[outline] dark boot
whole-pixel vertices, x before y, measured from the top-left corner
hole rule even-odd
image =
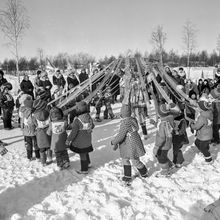
[[[88,164],[87,160],[83,160],[79,161],[81,162],[81,170],[77,171],[79,174],[88,174]]]
[[[40,152],[40,156],[42,165],[45,166],[46,166],[46,158],[47,160],[46,152]]]
[[[40,159],[40,154],[39,150],[35,150],[35,157],[38,159]]]
[[[141,167],[143,168],[138,169],[139,172],[141,176],[145,178],[148,177],[148,171],[146,167],[146,166]]]
[[[31,150],[27,150],[27,158],[30,160],[32,160],[32,151]]]
[[[126,182],[130,182],[131,180],[131,165],[124,165],[124,177],[123,175],[122,180]]]
[[[87,153],[86,157],[87,155],[88,168],[91,168],[91,163],[89,153]]]

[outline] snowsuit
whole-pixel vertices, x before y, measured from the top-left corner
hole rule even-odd
[[[196,130],[196,137],[195,144],[196,146],[204,156],[205,157],[205,161],[208,162],[212,161],[212,157],[209,151],[210,146],[209,146],[213,136],[212,124],[213,122],[213,115],[211,110],[207,111],[201,111],[200,115],[198,117],[195,122],[191,124],[191,128],[194,130]]]
[[[129,105],[122,104],[121,113],[122,119],[120,125],[120,127],[118,133],[114,139],[115,140],[112,140],[111,144],[115,146],[115,149],[119,148],[120,154],[121,159],[122,157],[124,168],[124,173],[125,181],[131,179],[131,165],[130,160],[132,163],[138,170],[143,177],[147,177],[147,170],[144,164],[140,161],[140,157],[145,155],[145,153],[146,153],[144,148],[143,143],[138,132],[139,127],[138,124],[137,120],[130,115],[131,113],[132,112],[128,113],[129,109]]]
[[[53,75],[53,84],[58,86],[58,88],[63,87],[64,89],[66,82],[64,78],[63,75],[62,75],[58,77],[55,75]]]
[[[92,129],[94,128],[94,124],[91,117],[88,113],[84,113],[76,117],[75,117],[73,122],[71,125],[72,130],[67,139],[70,142],[72,142],[70,148],[73,152],[78,153],[80,156],[81,167],[81,171],[88,171],[88,166],[90,163],[89,153],[93,151],[92,142]]]
[[[187,123],[182,114],[174,119],[174,128],[172,137],[173,147],[173,163],[176,164],[182,164],[184,161],[183,155],[181,149],[184,144],[188,144],[189,142],[186,131],[187,125]]]
[[[155,155],[162,169],[167,170],[168,170],[171,164],[172,164],[167,155],[168,155],[168,151],[172,148],[172,135],[174,124],[174,120],[173,115],[167,115],[169,116],[161,117],[161,122],[158,124],[157,129],[155,141],[155,147],[154,151],[156,152]]]
[[[67,122],[64,120],[60,120],[56,121],[50,122],[47,134],[51,136],[51,150],[54,151],[56,157],[57,165],[57,166],[61,168],[65,165],[63,164],[69,164],[69,158],[66,145],[65,143],[67,138],[67,134],[66,130],[67,126]]]
[[[49,127],[49,112],[46,109],[42,110],[41,110],[34,113],[34,121],[36,128],[36,135],[38,146],[40,150],[40,154],[42,165],[46,165],[46,164],[47,156],[50,161],[52,160],[52,151],[50,150],[51,140],[50,136],[47,133],[47,131]]]
[[[30,161],[32,158],[33,150],[34,148],[36,158],[40,158],[39,148],[38,148],[36,136],[36,129],[32,113],[32,109],[21,105],[20,112],[22,116],[21,119],[21,128],[23,132],[25,144],[26,149],[27,153],[27,157]]]
[[[11,129],[12,127],[12,122],[11,124],[12,118],[15,102],[14,104],[14,100],[11,94],[9,93],[4,93],[4,91],[0,99],[0,105],[2,109],[3,113],[3,120],[4,128],[7,129]]]

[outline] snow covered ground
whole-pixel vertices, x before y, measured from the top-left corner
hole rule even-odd
[[[9,131],[1,130],[1,139],[9,144],[8,148],[9,152],[5,156],[0,158],[0,219],[25,220],[33,219],[42,220],[94,220],[98,219],[111,220],[191,220],[198,220],[203,215],[203,207],[219,198],[220,192],[220,154],[219,156],[220,146],[211,146],[211,150],[214,160],[213,165],[205,165],[203,157],[193,145],[194,136],[189,132],[190,145],[183,147],[185,161],[184,166],[176,172],[169,178],[159,178],[154,176],[154,172],[158,170],[158,165],[153,155],[154,139],[156,129],[147,122],[147,124],[150,134],[150,138],[144,141],[146,151],[146,155],[140,159],[148,166],[150,177],[143,179],[139,177],[135,178],[130,187],[124,186],[120,178],[122,174],[122,166],[118,151],[113,151],[110,141],[117,131],[119,127],[120,119],[106,120],[97,124],[93,134],[93,142],[94,152],[90,153],[93,166],[88,175],[79,175],[74,171],[79,168],[79,156],[69,151],[71,166],[70,170],[58,171],[55,162],[43,168],[37,160],[30,162],[26,159],[25,149],[22,134],[19,128]],[[120,109],[120,103],[114,106],[114,112],[119,113]],[[150,113],[151,117],[155,114],[152,107]],[[133,170],[133,175],[138,171]]]

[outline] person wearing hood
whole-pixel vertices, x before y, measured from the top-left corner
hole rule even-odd
[[[68,90],[69,90],[75,87],[80,84],[79,80],[76,74],[76,72],[72,72],[74,71],[70,72],[70,73],[67,78],[67,80]]]
[[[49,112],[47,106],[47,102],[43,100],[39,99],[36,99],[33,104],[34,114],[33,113],[35,128],[36,126],[36,136],[38,145],[40,152],[40,156],[42,165],[45,166],[48,164],[50,164],[52,161],[52,152],[50,148],[51,144],[51,138],[47,133],[47,131],[49,127]]]
[[[76,171],[80,174],[87,174],[88,172],[88,168],[91,167],[90,156],[89,158],[89,153],[93,151],[92,140],[92,131],[94,127],[95,127],[92,119],[89,113],[89,107],[87,103],[83,101],[81,101],[76,103],[75,110],[77,116],[75,117],[73,122],[71,125],[72,130],[67,138],[66,145],[70,146],[70,150],[74,152],[79,154],[80,157],[81,169],[82,170]]]
[[[39,84],[38,88],[37,95],[42,92],[45,92],[45,101],[51,101],[51,91],[52,85],[50,81],[46,72],[42,72],[40,76]]]
[[[1,86],[1,94],[2,92],[0,99],[0,107],[2,108],[3,112],[3,121],[4,127],[7,131],[8,130],[15,128],[12,126],[12,120],[13,112],[15,104],[13,96],[10,94],[9,90],[13,89],[12,88],[12,84],[7,82]]]
[[[59,88],[63,90],[65,86],[66,82],[64,78],[59,69],[58,69],[53,76],[53,84],[57,86]]]
[[[36,133],[36,128],[34,123],[33,114],[33,101],[32,96],[27,94],[23,94],[20,99],[21,105],[19,111],[19,115],[21,115],[21,128],[23,132],[26,150],[27,152],[27,158],[31,161],[33,158],[33,148],[34,150],[36,159],[40,159],[40,154],[39,149],[37,144]]]
[[[29,79],[29,76],[28,75],[24,75],[24,77],[21,83],[20,84],[21,92],[22,90],[24,94],[26,94],[31,95],[34,100],[34,92],[33,94],[34,87],[32,83]]]
[[[119,149],[120,153],[120,157],[122,158],[124,171],[124,175],[121,180],[129,184],[131,182],[132,178],[132,172],[131,163],[139,171],[140,175],[144,178],[148,177],[148,171],[145,165],[140,161],[140,157],[145,155],[146,151],[145,151],[143,143],[140,136],[138,132],[139,128],[138,123],[136,118],[132,117],[131,116],[132,112],[130,103],[123,103],[121,109],[121,117],[122,117],[119,130],[117,135],[115,137],[111,142],[112,145],[114,145],[113,150],[115,150]]]
[[[7,81],[4,77],[4,71],[2,70],[0,70],[0,86],[1,88],[3,84],[7,83]],[[0,116],[2,114],[2,110],[0,106]],[[0,93],[1,93],[1,92],[0,91]],[[1,96],[1,95],[0,94],[0,96]]]
[[[172,147],[173,143],[172,136],[174,128],[174,115],[180,112],[180,109],[173,103],[168,104],[161,102],[158,107],[158,114],[160,117],[160,121],[158,125],[153,119],[150,123],[155,125],[157,128],[156,136],[155,141],[155,146],[153,151],[155,156],[157,159],[161,169],[157,175],[158,176],[169,176],[172,172],[174,165],[170,160],[168,157],[168,153],[169,151]]]
[[[199,100],[198,103],[198,108],[199,114],[195,121],[190,124],[191,129],[192,129],[196,131],[196,136],[195,145],[204,156],[205,157],[205,161],[208,163],[212,162],[212,157],[209,150],[211,141],[213,137],[213,130],[212,126],[213,122],[213,117],[212,108],[211,104],[204,100]]]
[[[82,69],[80,74],[79,75],[79,79],[80,83],[81,83],[88,79],[88,74],[87,74],[85,69]]]

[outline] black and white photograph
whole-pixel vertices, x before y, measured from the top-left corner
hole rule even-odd
[[[55,0],[0,0],[0,220],[220,220],[220,23],[219,0],[192,0]]]

